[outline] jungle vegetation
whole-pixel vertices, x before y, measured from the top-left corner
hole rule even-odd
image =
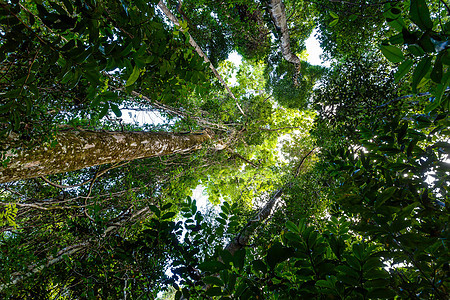
[[[445,0],[121,0],[0,0],[0,298],[5,299],[449,299],[449,212],[450,4]],[[305,42],[315,28],[327,65],[320,66],[308,64]],[[233,52],[243,58],[239,66],[227,59]],[[133,115],[147,116],[146,122],[133,122]]]

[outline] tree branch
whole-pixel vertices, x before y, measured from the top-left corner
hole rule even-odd
[[[237,100],[231,90],[226,83],[212,64],[209,59],[204,53],[197,43],[195,41],[190,34],[181,28],[180,29],[181,31],[186,33],[189,37],[189,42],[199,55],[203,58],[206,63],[209,63],[209,66],[212,71],[216,77],[221,83],[225,88],[232,99]],[[167,7],[163,2],[163,1],[158,2],[158,6],[163,12],[176,26],[180,26],[180,24],[178,20],[175,15],[173,15]],[[245,114],[238,102],[236,100],[236,104],[240,112],[244,115],[246,115]]]
[[[225,248],[227,250],[232,254],[241,249],[247,246],[250,239],[256,228],[256,225],[270,216],[273,208],[279,199],[282,195],[285,189],[291,185],[293,181],[290,181],[273,193],[268,202],[259,211],[253,219],[249,220],[242,230],[240,231],[238,235],[233,238]],[[298,176],[301,167],[306,159],[313,153],[316,148],[314,148],[306,154],[301,160],[297,168],[295,173],[294,178]]]
[[[287,25],[285,6],[281,0],[271,0],[270,7],[270,13],[274,22],[275,26],[281,33],[281,49],[283,57],[289,62],[296,65],[296,73],[294,76],[294,85],[297,86],[298,84],[298,78],[297,78],[300,73],[300,60],[297,55],[293,53],[290,46],[290,42],[289,31]]]

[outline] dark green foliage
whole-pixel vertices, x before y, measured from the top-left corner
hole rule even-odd
[[[335,142],[350,144],[359,139],[359,133],[357,129],[360,124],[364,122],[370,122],[385,114],[391,99],[393,104],[401,105],[394,100],[399,98],[400,87],[395,84],[391,68],[373,54],[368,54],[367,56],[350,58],[343,63],[335,66],[324,78],[318,88],[314,91],[313,102],[318,112],[315,133],[320,136],[319,143],[325,143],[332,146]],[[324,134],[331,134],[325,139]]]
[[[411,0],[409,14],[407,17],[404,8],[402,13],[402,5],[386,4],[386,11],[385,15],[389,23],[398,33],[392,36],[381,45],[381,50],[388,60],[394,63],[402,62],[396,74],[397,81],[407,74],[411,68],[413,62],[417,62],[413,71],[411,88],[414,93],[418,93],[419,88],[428,87],[434,97],[429,99],[425,112],[428,112],[436,110],[448,112],[450,103],[444,95],[449,83],[448,62],[445,58],[448,54],[449,33],[443,22],[448,22],[448,16],[445,16],[440,6],[432,5],[428,5],[426,1],[422,0]],[[407,47],[408,52],[404,55],[402,49],[392,45],[402,44]],[[416,25],[407,27],[405,24],[409,21]],[[397,26],[391,22],[391,18],[395,18]],[[434,15],[439,17],[431,17],[430,6]]]
[[[11,132],[21,133],[21,143],[29,144],[31,139],[39,140],[39,135],[48,135],[52,123],[60,119],[90,115],[91,119],[102,118],[111,109],[119,118],[120,114],[118,107],[129,96],[128,92],[135,88],[145,89],[150,98],[171,104],[179,100],[183,92],[181,87],[192,82],[196,84],[205,79],[203,60],[194,53],[186,51],[186,37],[177,30],[170,30],[155,11],[156,0],[150,3],[137,2],[135,6],[123,1],[114,1],[102,2],[78,0],[72,4],[66,0],[62,2],[42,1],[30,2],[25,6],[18,4],[1,4],[0,24],[2,39],[0,43],[0,67],[2,71],[0,82],[3,95],[0,105],[0,133],[4,138]]]
[[[210,59],[214,65],[226,59],[229,53],[235,50],[244,57],[248,59],[262,59],[270,51],[270,38],[269,31],[264,21],[264,12],[259,4],[252,1],[220,1],[202,0],[200,1],[183,1],[181,8],[182,17],[187,23],[190,29],[190,33],[203,49],[205,49]]]
[[[318,38],[327,58],[342,59],[348,56],[357,56],[362,55],[375,44],[376,44],[384,37],[383,24],[384,1],[374,0],[366,1],[359,0],[355,1],[314,1],[318,16]]]
[[[125,162],[119,166],[104,166],[16,182],[0,185],[0,298],[81,299],[156,298],[161,290],[178,299],[269,299],[449,299],[449,146],[448,85],[449,76],[448,27],[443,1],[286,1],[293,52],[300,53],[316,16],[323,48],[334,61],[328,70],[302,62],[299,75],[295,66],[282,59],[277,42],[272,45],[269,31],[278,34],[267,14],[268,1],[184,1],[178,16],[187,23],[190,32],[216,65],[234,50],[253,60],[264,59],[267,88],[274,100],[262,91],[256,63],[238,72],[239,85],[232,88],[238,99],[227,97],[210,81],[201,58],[188,45],[185,34],[165,22],[154,1],[37,0],[28,2],[14,1],[0,4],[0,137],[19,135],[18,144],[0,138],[2,150],[47,141],[50,148],[53,130],[85,129],[194,131],[210,125],[214,144],[199,151]],[[139,127],[114,121],[109,112],[120,118],[122,106],[130,104],[161,111],[167,122]],[[283,192],[268,219],[255,218],[278,186]],[[216,208],[199,207],[191,192],[202,184]],[[310,105],[317,115],[285,109],[280,106],[303,109]],[[242,243],[234,253],[225,246],[236,240]],[[302,123],[302,118],[315,122],[311,136],[307,131],[311,126]],[[407,95],[428,87],[432,94]],[[284,161],[275,154],[277,147],[284,155]],[[175,14],[177,1],[168,2]],[[244,114],[237,109],[236,102],[243,106]],[[146,97],[131,95],[134,90]],[[278,139],[287,145],[278,148]],[[299,132],[285,137],[293,129]]]
[[[282,59],[278,53],[276,57],[269,56],[269,57],[265,71],[265,76],[267,81],[266,88],[273,96],[276,101],[283,107],[304,109],[309,104],[312,88],[325,72],[325,68],[320,66],[313,66],[306,62],[302,61],[299,68],[292,64]]]

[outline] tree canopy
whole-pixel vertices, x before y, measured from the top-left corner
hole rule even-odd
[[[450,105],[450,5],[444,0],[357,0],[353,1],[275,0],[164,0],[34,0],[30,1],[0,0],[0,298],[11,299],[449,299],[449,197],[450,157],[449,113]],[[319,66],[308,64],[305,42],[315,28],[328,65]],[[228,59],[233,53],[241,56],[239,65]],[[133,116],[145,116],[145,122],[134,121]]]

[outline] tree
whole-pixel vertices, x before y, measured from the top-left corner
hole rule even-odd
[[[55,174],[52,166],[51,175],[1,184],[0,198],[1,248],[0,294],[6,298],[157,298],[163,291],[177,299],[297,299],[381,299],[448,299],[448,136],[446,47],[445,2],[411,1],[204,1],[143,1],[78,1],[13,2],[2,4],[0,18],[2,41],[0,120],[3,137],[2,148],[14,164],[12,153],[29,153],[70,136],[93,137],[93,141],[76,147],[82,149],[100,142],[97,136],[120,137],[166,136],[194,142],[188,148],[211,137],[215,146],[165,155],[135,154],[131,142],[108,164]],[[322,44],[331,61],[329,70],[302,62],[303,41],[314,27],[313,19],[319,23]],[[162,124],[125,124],[120,118],[123,109],[150,110],[163,116]],[[200,186],[216,206],[210,209],[198,206],[192,190]],[[223,61],[231,49],[246,56],[239,67]],[[415,53],[419,62],[412,76],[405,75]],[[62,143],[48,149],[49,153],[58,153]],[[430,41],[441,48],[426,48]],[[235,71],[236,84],[229,83]]]

